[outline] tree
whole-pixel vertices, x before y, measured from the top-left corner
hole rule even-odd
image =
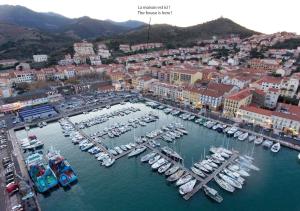
[[[252,48],[250,52],[250,58],[256,58],[263,59],[264,57],[263,52],[262,51],[258,51],[258,49],[256,48]]]
[[[24,82],[20,83],[17,83],[15,87],[16,90],[21,92],[25,92],[30,90],[30,85],[28,83]]]

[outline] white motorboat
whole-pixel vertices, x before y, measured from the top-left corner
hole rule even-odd
[[[228,135],[231,136],[235,134],[238,130],[238,128],[233,126],[233,127],[230,128],[227,132]]]
[[[158,169],[158,168],[163,165],[168,161],[166,159],[162,158],[160,159],[156,162],[153,164],[152,164],[151,168],[154,170]]]
[[[166,176],[168,176],[173,174],[177,171],[179,170],[179,166],[178,165],[174,165],[174,166],[168,169],[165,173]]]
[[[170,163],[167,163],[165,164],[160,167],[159,167],[158,171],[159,173],[163,173],[169,169],[171,167],[172,163],[168,162]]]
[[[244,178],[240,177],[240,175],[236,172],[230,171],[229,169],[225,168],[224,171],[225,175],[226,174],[233,179],[234,179],[240,183],[241,184],[243,184],[245,180]]]
[[[228,176],[221,173],[219,173],[219,175],[224,181],[228,183],[234,187],[241,189],[242,188],[242,184],[240,183],[236,180]]]
[[[191,167],[192,172],[198,175],[199,176],[204,178],[205,176],[205,175],[200,169],[193,167]]]
[[[270,148],[273,144],[273,141],[269,140],[265,140],[262,144],[262,146],[266,148]]]
[[[175,171],[177,172],[173,174],[167,178],[167,181],[172,182],[173,182],[179,179],[185,172],[184,170],[177,170],[179,171]]]
[[[234,138],[236,138],[240,136],[243,132],[241,131],[236,131],[234,134]]]
[[[109,167],[113,165],[115,161],[115,159],[113,158],[109,158],[105,160],[104,160],[102,164],[103,165],[106,167]]]
[[[140,147],[135,149],[127,155],[129,156],[127,157],[132,157],[140,154],[144,152],[147,148],[146,146],[142,146]]]
[[[225,190],[229,192],[234,192],[235,190],[235,188],[231,185],[223,180],[217,176],[215,177],[214,178],[214,179],[219,186]]]
[[[254,144],[258,145],[262,143],[263,141],[263,137],[258,137],[254,140]]]
[[[279,142],[274,144],[273,144],[271,148],[271,151],[276,153],[279,152],[280,148],[281,150],[281,146]]]
[[[256,136],[255,135],[251,135],[248,137],[248,141],[251,142],[255,140],[256,138]]]
[[[184,184],[190,181],[193,177],[189,174],[186,174],[182,176],[182,177],[177,180],[176,185],[177,186],[183,185]]]
[[[197,181],[198,180],[194,179],[184,184],[179,187],[179,192],[182,196],[183,195],[192,191]]]
[[[151,165],[158,161],[161,157],[162,156],[158,155],[154,157],[149,160],[148,163]]]
[[[152,152],[150,153],[145,155],[141,157],[141,162],[147,162],[148,161],[156,155],[156,152]]]
[[[238,137],[238,140],[243,141],[248,138],[248,133],[246,132],[244,133]]]

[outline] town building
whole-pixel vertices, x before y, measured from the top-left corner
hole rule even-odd
[[[33,61],[37,63],[43,62],[47,62],[48,60],[48,56],[44,54],[39,54],[41,55],[33,55]]]
[[[276,108],[279,96],[280,96],[280,90],[273,88],[269,88],[269,89],[265,91],[265,96],[264,107],[271,109],[272,109]]]
[[[33,83],[31,82],[36,81],[36,73],[34,71],[30,70],[25,70],[23,71],[14,71],[14,82],[17,83],[21,83],[25,82],[28,83]]]
[[[241,106],[246,106],[250,104],[252,100],[252,91],[249,89],[245,89],[233,94],[226,97],[225,98],[224,102],[223,115],[226,117],[233,118],[231,117],[236,117],[236,114],[238,110]]]
[[[273,71],[277,70],[280,66],[280,62],[279,60],[269,59],[252,59],[248,61],[248,65],[250,68],[259,69],[263,69],[267,71]]]
[[[130,46],[127,44],[120,44],[119,47],[120,51],[122,51],[126,53],[127,53],[131,51]]]
[[[5,60],[0,60],[0,68],[5,68],[12,67],[18,63],[18,61],[14,59],[9,59]]]
[[[78,43],[74,43],[73,47],[74,49],[75,55],[74,53],[73,59],[76,64],[81,64],[86,63],[88,58],[95,55],[94,49],[93,48],[93,44],[85,41]]]
[[[251,123],[255,125],[259,125],[263,127],[270,128],[272,127],[272,111],[256,107],[257,106],[245,105],[247,106],[242,106],[238,109],[237,114],[237,118],[245,122]]]
[[[175,69],[175,68],[171,70],[170,79],[170,83],[178,85],[187,84],[194,84],[197,80],[201,80],[202,78],[202,73],[199,71],[195,69],[187,68],[179,68]]]

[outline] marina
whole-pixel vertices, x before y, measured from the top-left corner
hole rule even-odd
[[[249,178],[245,187],[245,191],[235,190],[239,193],[234,193],[233,198],[243,196],[245,192],[252,191],[253,180],[264,171],[263,165],[260,161],[260,157],[269,156],[264,146],[256,148],[254,142],[242,141],[237,138],[228,137],[222,133],[219,133],[215,130],[204,127],[194,122],[198,119],[190,120],[180,120],[180,116],[173,116],[170,111],[167,115],[164,111],[156,110],[146,107],[142,104],[132,104],[137,106],[147,113],[152,112],[159,116],[159,121],[155,122],[149,123],[144,127],[140,127],[113,139],[109,138],[100,139],[100,143],[91,138],[92,134],[100,130],[113,124],[110,120],[102,125],[95,125],[85,129],[76,128],[77,131],[96,146],[101,147],[101,151],[108,152],[114,146],[128,145],[128,143],[133,143],[136,137],[140,137],[163,128],[167,126],[170,122],[180,122],[187,129],[187,134],[170,142],[163,140],[161,135],[153,138],[162,145],[160,148],[151,146],[149,142],[137,144],[136,148],[144,146],[148,149],[140,155],[134,156],[129,159],[125,156],[131,153],[133,149],[129,149],[118,155],[111,155],[118,161],[105,171],[99,165],[95,165],[97,161],[87,153],[80,153],[80,156],[72,155],[72,153],[78,154],[78,148],[73,144],[69,137],[65,137],[62,133],[49,136],[43,132],[44,128],[51,129],[55,131],[60,130],[59,124],[55,123],[51,123],[42,128],[34,128],[29,131],[30,134],[35,134],[39,139],[43,141],[46,149],[53,145],[56,149],[63,150],[63,152],[71,162],[75,169],[79,179],[79,183],[72,187],[70,191],[66,192],[62,192],[58,190],[51,192],[51,196],[45,198],[40,195],[39,198],[42,208],[48,210],[52,206],[50,202],[59,196],[77,198],[77,203],[78,207],[70,206],[75,210],[79,210],[87,206],[87,210],[96,210],[95,204],[90,200],[98,198],[96,196],[92,196],[91,193],[98,194],[105,207],[108,202],[102,195],[114,191],[115,197],[119,197],[128,191],[137,199],[141,197],[150,196],[158,201],[160,205],[167,204],[155,197],[155,193],[158,189],[163,196],[167,198],[174,198],[173,203],[182,208],[186,207],[183,203],[194,204],[193,206],[200,208],[204,205],[213,209],[215,205],[205,198],[204,189],[208,187],[212,188],[218,192],[224,199],[220,205],[225,208],[231,200],[229,196],[218,187],[213,178],[228,167],[241,155],[254,153],[255,163],[260,167],[261,171],[257,172],[253,172]],[[197,180],[191,192],[182,195],[184,199],[193,199],[188,202],[184,200],[175,203],[175,199],[178,197],[182,198],[179,187],[176,187],[177,194],[174,194],[174,190],[162,184],[168,182],[161,176],[154,176],[152,172],[149,177],[149,166],[143,165],[140,161],[136,163],[136,160],[151,152],[155,152],[174,165],[178,165]],[[213,146],[223,146],[230,149],[235,149],[233,154],[208,176],[203,178],[191,171],[187,166],[192,166],[195,160],[201,157],[206,157],[203,149],[209,150]],[[112,181],[116,184],[111,184],[107,190],[101,189],[96,189],[86,186],[89,182],[85,178],[91,178],[91,174],[98,174],[97,184],[100,188],[105,184],[99,181]],[[159,150],[165,146],[168,146],[181,155],[183,159],[182,163],[175,162]],[[89,196],[85,196],[89,201],[89,205],[82,204],[79,199],[83,196],[71,194],[79,188],[89,189]],[[130,177],[130,172],[138,172],[138,175],[134,176],[134,183],[138,182],[141,183],[140,189],[148,190],[141,194],[138,189],[125,181],[132,181],[132,174]],[[80,116],[73,116],[68,119],[69,123],[76,127],[74,123],[80,118],[84,118],[84,114]],[[124,123],[131,119],[137,118],[141,115],[133,113],[124,118]],[[187,185],[183,186],[184,190],[189,190],[188,185],[192,186],[194,182],[190,180]],[[21,131],[16,133],[18,137],[24,137],[25,133]],[[133,210],[141,209],[142,204],[138,204],[134,206]],[[282,149],[278,154],[277,158],[281,157],[286,150]],[[112,210],[120,209],[123,205],[115,205]],[[126,187],[126,190],[121,190],[117,187]],[[110,108],[112,109],[121,107],[117,105]],[[65,206],[59,203],[60,210]],[[117,180],[111,178],[112,175],[120,175],[114,176]],[[203,194],[198,192],[203,188]],[[152,185],[157,188],[151,190]],[[203,134],[205,138],[198,135]],[[133,193],[139,193],[139,196]],[[241,205],[234,205],[238,207]]]

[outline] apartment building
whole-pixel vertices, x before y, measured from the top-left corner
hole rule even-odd
[[[252,99],[252,91],[249,89],[245,89],[233,94],[226,97],[225,98],[224,102],[223,115],[226,117],[236,117],[236,114],[238,110],[241,106],[246,106],[250,104]]]
[[[173,69],[171,70],[170,79],[170,83],[178,85],[187,84],[194,84],[197,80],[201,80],[202,78],[202,74],[201,72],[196,70],[196,69],[179,68],[177,69]]]

